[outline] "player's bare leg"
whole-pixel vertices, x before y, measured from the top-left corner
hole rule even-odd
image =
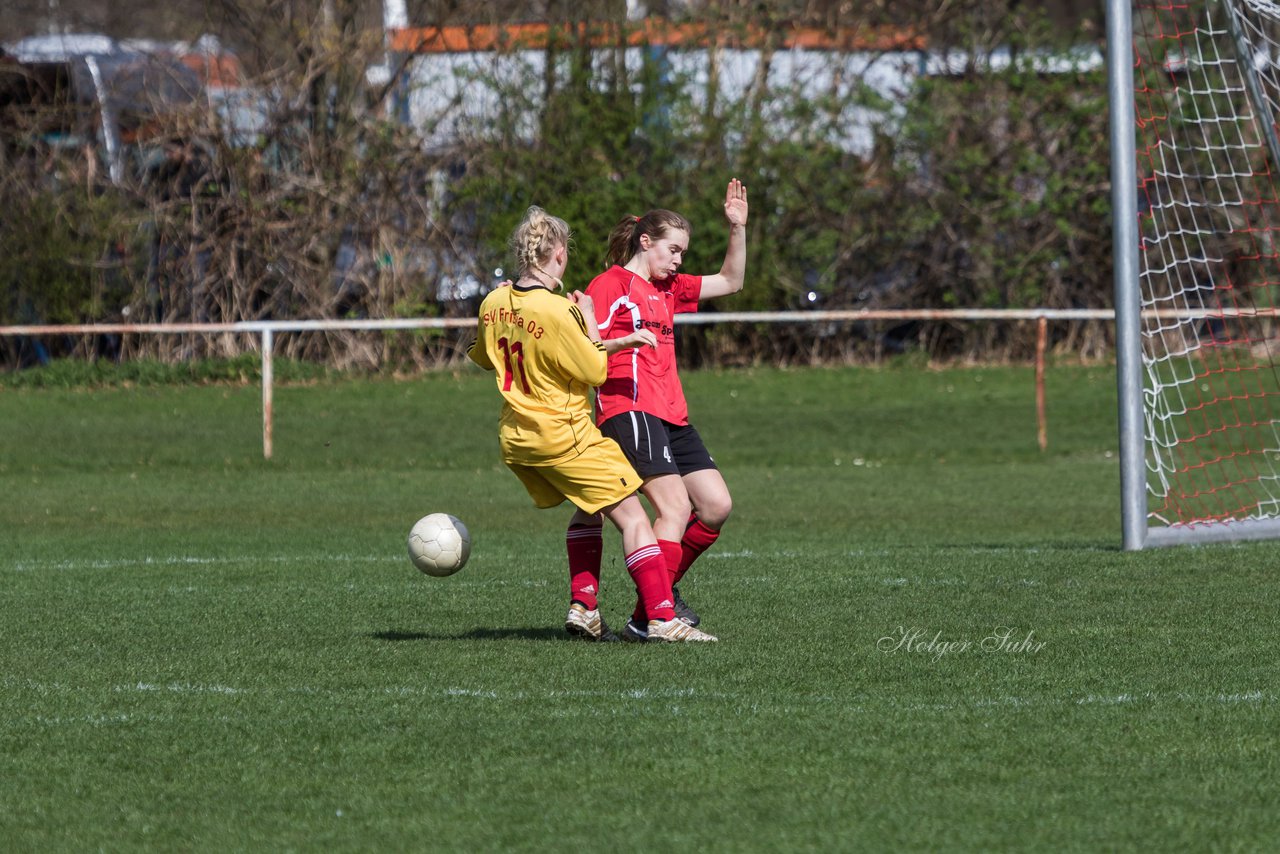
[[[602,513],[620,532],[627,565],[648,618],[664,620],[675,617],[671,604],[670,575],[645,511],[636,495],[631,495],[619,502],[603,509]]]
[[[718,639],[678,619],[674,611],[670,586],[671,577],[646,513],[638,498],[633,495],[601,512],[619,529],[622,536],[628,571],[635,582],[647,619],[647,626],[643,639],[667,642],[712,642]]]
[[[689,494],[681,477],[675,474],[652,476],[643,483],[641,491],[654,508],[655,516],[652,527],[657,539],[678,542],[685,529],[692,507]]]
[[[694,513],[703,524],[715,530],[722,528],[732,512],[732,497],[720,471],[714,468],[699,470],[683,476],[682,480]]]
[[[732,511],[732,499],[722,475],[716,468],[696,471],[683,476],[682,481],[692,506],[692,513],[686,517],[680,539],[680,552],[674,563],[673,600],[679,617],[696,626],[700,621],[699,616],[683,599],[677,586],[695,560],[714,543]]]
[[[638,602],[636,614],[628,624],[624,638],[637,641],[698,642],[714,641],[715,637],[699,631],[685,620],[678,619],[673,607],[670,617],[666,617],[667,609],[655,610],[649,603],[641,580],[663,595],[661,602],[672,607],[675,598],[669,592],[670,571],[662,559],[660,564],[668,582],[659,589],[658,578],[652,575],[654,563],[643,556],[653,552],[656,545],[660,559],[665,557],[642,505],[634,495],[599,514],[588,514],[578,509],[571,519],[566,535],[570,558],[572,603],[565,626],[572,634],[604,640],[591,627],[596,624],[605,625],[598,615],[598,607],[587,611],[581,603],[589,596],[593,601],[595,590],[587,592],[586,587],[595,587],[598,591],[600,552],[597,546],[592,557],[591,540],[599,544],[603,517],[608,517],[621,533],[629,571],[637,584]]]
[[[682,558],[681,538],[685,531],[692,508],[681,477],[674,473],[647,478],[641,488],[641,492],[653,507],[655,514],[653,529],[673,582],[677,568]],[[647,621],[642,603],[637,602],[624,636],[636,639],[643,634]],[[676,599],[673,592],[672,601],[678,616],[695,626],[698,621],[697,615]]]

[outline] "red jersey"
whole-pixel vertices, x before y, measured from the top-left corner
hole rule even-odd
[[[596,414],[598,423],[623,412],[643,411],[676,425],[688,424],[687,404],[677,372],[674,329],[674,314],[697,311],[703,277],[679,274],[667,280],[653,283],[615,264],[594,279],[586,290],[592,299],[602,340],[624,337],[641,328],[648,328],[657,338],[657,349],[646,346],[625,349],[608,356],[607,380],[596,390]]]

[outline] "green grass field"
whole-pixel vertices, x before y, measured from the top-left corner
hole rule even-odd
[[[695,418],[735,493],[736,511],[723,537],[681,587],[722,643],[705,646],[590,645],[566,639],[563,528],[569,510],[536,511],[496,458],[497,394],[477,371],[405,381],[327,381],[278,389],[274,461],[262,461],[258,387],[231,385],[0,392],[0,851],[569,850],[1268,850],[1280,836],[1273,786],[1280,770],[1274,643],[1280,599],[1273,544],[1120,552],[1113,371],[1063,366],[1049,370],[1049,452],[1037,450],[1030,369],[982,368],[935,371],[906,368],[693,373],[685,379]],[[472,562],[448,580],[423,577],[406,560],[403,536],[420,514],[451,511],[471,525]],[[614,535],[606,538],[604,611],[620,624],[633,601]]]

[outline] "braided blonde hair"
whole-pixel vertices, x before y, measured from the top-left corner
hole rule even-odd
[[[509,240],[509,246],[515,257],[517,272],[520,277],[527,277],[535,270],[552,279],[558,288],[563,287],[563,282],[542,268],[560,245],[568,247],[571,239],[571,231],[565,220],[550,214],[536,205],[529,207],[523,219],[513,232]]]

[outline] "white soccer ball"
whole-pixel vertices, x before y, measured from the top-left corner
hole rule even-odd
[[[432,513],[418,520],[413,526],[408,537],[408,551],[412,562],[424,574],[439,577],[452,575],[461,569],[468,560],[470,552],[470,538],[466,526],[454,516],[443,513]]]

